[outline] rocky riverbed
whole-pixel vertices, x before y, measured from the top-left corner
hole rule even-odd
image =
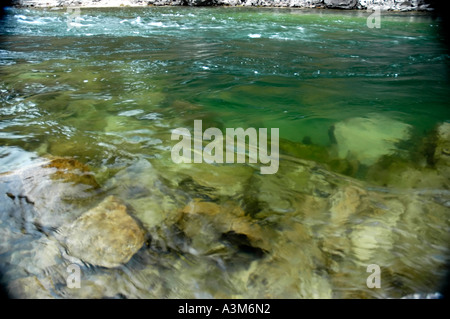
[[[14,0],[13,3],[18,6],[27,7],[65,7],[69,6],[92,7],[109,7],[132,6],[228,6],[247,6],[270,7],[286,7],[309,8],[355,9],[370,9],[379,8],[383,10],[408,11],[427,11],[433,9],[427,1],[423,0],[400,1],[396,0]]]
[[[65,10],[8,9],[2,53],[0,179],[0,282],[14,298],[401,298],[411,296],[439,296],[448,270],[450,192],[450,131],[448,108],[447,56],[437,40],[438,23],[427,14],[387,14],[382,31],[366,28],[367,13],[338,10],[220,9],[167,7],[146,9],[86,9],[78,28],[68,28]],[[206,126],[222,129],[233,127],[280,127],[280,160],[277,174],[262,175],[259,163],[209,164],[175,164],[171,159],[171,133],[177,128],[189,128],[200,118]],[[367,285],[369,265],[380,266],[382,287],[374,289]]]
[[[450,124],[444,122],[423,143],[423,162],[417,166],[389,159],[389,153],[380,152],[371,168],[374,178],[372,183],[364,182],[333,172],[312,161],[286,156],[282,160],[279,174],[264,176],[257,173],[257,169],[244,165],[231,170],[226,165],[190,171],[183,166],[158,167],[143,159],[115,174],[100,186],[89,167],[72,158],[41,158],[29,153],[30,163],[23,168],[0,175],[0,193],[3,210],[0,232],[2,237],[0,256],[4,267],[3,281],[12,297],[25,298],[95,298],[112,297],[145,298],[209,297],[220,298],[398,298],[417,293],[425,295],[439,291],[445,274],[448,252],[450,195],[449,190]],[[366,269],[368,264],[378,264],[382,270],[383,286],[375,291],[366,287]],[[68,266],[78,266],[82,274],[79,288],[74,289],[67,284]],[[354,123],[348,120],[335,128],[338,133],[345,127],[351,128]],[[401,186],[405,179],[418,181],[412,188]],[[289,189],[289,194],[272,192],[277,186]],[[346,144],[347,140],[338,138],[337,143]]]

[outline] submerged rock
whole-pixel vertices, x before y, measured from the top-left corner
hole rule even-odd
[[[368,171],[367,175],[368,179],[376,183],[385,187],[394,187],[404,189],[445,189],[450,186],[450,182],[448,178],[449,174],[443,174],[441,170],[425,167],[417,167],[412,163],[408,163],[396,160],[392,158],[388,158],[375,165]]]
[[[199,185],[211,189],[211,193],[214,195],[235,196],[243,193],[248,182],[252,175],[254,170],[252,167],[244,165],[221,165],[219,166],[206,164],[200,164],[192,165],[189,170],[185,170],[183,173],[191,176],[194,182]]]
[[[82,202],[90,200],[99,186],[94,177],[87,166],[72,158],[54,158],[50,159],[38,159],[20,169],[5,173],[0,175],[0,198],[6,211],[12,216],[21,217],[15,221],[24,223],[20,226],[25,229],[33,223],[36,227],[49,228],[59,227],[65,222],[71,221],[78,214]]]
[[[39,276],[42,276],[49,272],[49,270],[61,263],[62,259],[59,248],[60,247],[57,242],[44,236],[27,244],[17,245],[15,250],[11,250],[9,253],[8,263],[14,267],[18,271]]]
[[[438,127],[437,131],[437,135],[436,146],[434,154],[434,161],[438,167],[442,165],[450,166],[450,123],[444,123]]]
[[[129,261],[134,254],[141,248],[145,241],[145,232],[134,218],[129,214],[126,206],[118,199],[112,196],[109,196],[97,206],[82,215],[76,220],[63,232],[66,236],[65,243],[70,254],[79,258],[86,262],[96,265],[110,268],[117,267]]]
[[[39,278],[35,276],[31,276],[29,277],[25,277],[14,280],[9,283],[7,288],[8,290],[9,297],[13,298],[28,299],[55,299],[51,292],[54,288],[53,283],[47,278]]]
[[[366,190],[352,183],[350,185],[343,187],[330,197],[330,208],[329,206],[330,218],[329,222],[323,229],[323,234],[329,234],[323,238],[323,250],[332,256],[330,267],[332,269],[338,267],[335,263],[336,258],[354,258],[365,261],[369,259],[385,241],[385,237],[390,237],[385,246],[392,246],[391,231],[390,227],[394,226],[396,219],[392,222],[394,215],[398,219],[397,206],[391,203],[379,193]]]
[[[245,215],[244,211],[234,203],[229,202],[219,205],[215,203],[203,201],[199,199],[193,199],[181,212],[177,225],[191,241],[193,250],[190,250],[196,254],[209,254],[217,250],[223,249],[228,245],[235,246],[239,250],[258,256],[270,249],[269,237],[269,233],[262,228],[257,222],[250,217]]]
[[[404,189],[425,189],[434,190],[437,196],[440,190],[446,190],[450,188],[450,123],[445,123],[440,125],[430,134],[424,138],[416,153],[412,153],[412,159],[405,159],[394,156],[385,156],[378,161],[375,165],[371,166],[367,172],[366,177],[369,181],[374,182],[384,187],[392,187]]]
[[[363,197],[367,197],[368,193],[364,190],[358,187],[353,186],[349,186],[344,189],[337,192],[330,198],[331,206],[330,210],[331,214],[331,222],[333,226],[341,226],[348,222],[348,218],[353,215],[365,209],[367,205],[362,199]]]
[[[44,165],[43,168],[56,169],[56,171],[50,177],[55,180],[59,180],[75,184],[83,184],[88,185],[94,188],[98,188],[99,186],[96,181],[94,177],[91,173],[88,167],[80,162],[74,159],[68,158],[56,158],[51,160],[48,164]]]
[[[157,227],[166,220],[172,220],[177,218],[179,209],[185,205],[186,199],[183,192],[180,192],[176,187],[178,181],[175,179],[181,175],[177,172],[173,173],[166,166],[162,169],[155,167],[146,159],[141,158],[133,162],[128,166],[117,173],[105,183],[104,188],[109,194],[119,196],[125,199],[127,203],[133,207],[133,213],[142,223],[146,229]],[[167,177],[161,176],[163,173]]]
[[[369,117],[364,117],[353,118],[337,123],[334,127],[334,135],[337,145],[338,158],[356,159],[365,165],[369,166],[377,162],[383,156],[392,154],[396,151],[398,142],[406,140],[410,137],[410,130],[411,126],[396,120],[378,114],[374,114]]]

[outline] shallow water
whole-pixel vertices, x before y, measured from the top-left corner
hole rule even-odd
[[[448,170],[432,164],[428,141],[437,125],[450,119],[449,99],[448,52],[441,42],[438,21],[425,14],[383,14],[381,30],[366,27],[367,12],[241,8],[117,8],[113,9],[82,9],[76,25],[68,26],[68,19],[75,17],[64,10],[10,9],[2,22],[0,53],[0,173],[6,173],[33,165],[43,157],[72,157],[89,167],[100,189],[88,194],[74,186],[69,200],[48,202],[49,215],[41,216],[36,203],[11,201],[7,182],[2,185],[1,247],[0,260],[3,282],[11,289],[39,281],[44,295],[55,297],[235,298],[398,298],[414,293],[432,293],[441,290],[448,252]],[[53,230],[67,224],[109,195],[115,195],[129,204],[152,238],[126,265],[112,269],[89,265],[78,259],[83,275],[80,290],[66,287],[66,266],[73,261]],[[171,131],[179,127],[193,129],[194,120],[203,120],[203,128],[279,128],[281,161],[276,175],[260,175],[259,164],[174,164],[171,159]],[[374,290],[366,286],[368,264],[379,264],[382,270],[382,287]],[[33,183],[29,192],[47,200],[61,195],[50,186],[44,198]],[[185,214],[185,210],[198,204],[201,214]],[[41,228],[34,226],[37,214]]]

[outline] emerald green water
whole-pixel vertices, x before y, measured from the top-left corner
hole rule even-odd
[[[177,100],[195,104],[202,113],[198,118],[209,118],[227,127],[281,127],[281,137],[298,142],[308,135],[314,144],[329,145],[327,128],[338,121],[375,112],[412,124],[419,135],[432,128],[436,122],[449,119],[447,53],[439,41],[438,23],[425,15],[385,15],[382,29],[369,29],[366,25],[366,13],[352,13],[294,10],[212,9],[146,9],[82,10],[80,27],[67,28],[68,14],[60,11],[15,11],[7,20],[3,39],[2,63],[3,95],[9,104],[10,91],[26,91],[30,96],[27,102],[56,103],[57,111],[49,105],[44,108],[51,113],[49,120],[68,112],[59,105],[81,100],[94,106],[96,114],[102,117],[127,110],[141,110],[140,117],[158,108],[165,113],[161,118],[181,118],[167,110]],[[46,132],[29,122],[27,131],[20,134],[42,135]],[[76,124],[67,126],[84,132],[91,124]],[[60,129],[66,125],[65,119],[56,120]],[[95,126],[103,127],[99,120]]]
[[[130,297],[288,297],[400,297],[408,294],[436,292],[443,275],[443,265],[448,255],[448,206],[426,207],[426,211],[435,211],[436,221],[416,220],[429,234],[439,225],[441,232],[429,244],[437,250],[427,255],[428,243],[413,254],[407,247],[416,245],[417,226],[399,222],[389,227],[398,231],[397,250],[384,250],[392,281],[381,293],[365,287],[365,266],[378,260],[359,262],[343,248],[336,249],[345,262],[323,256],[331,253],[322,247],[332,237],[342,238],[366,219],[356,219],[338,230],[330,226],[328,202],[318,214],[307,217],[311,201],[326,188],[329,195],[343,187],[348,176],[368,189],[383,187],[388,194],[420,190],[446,191],[447,176],[436,177],[440,182],[414,181],[394,177],[396,165],[421,171],[427,165],[422,142],[439,124],[450,120],[449,57],[439,32],[439,22],[424,14],[401,14],[383,13],[381,29],[370,29],[366,26],[367,12],[241,8],[116,8],[111,9],[81,9],[79,25],[68,28],[66,10],[10,9],[2,24],[0,51],[0,173],[22,168],[38,157],[59,156],[75,158],[90,167],[104,192],[99,195],[114,194],[130,203],[149,230],[158,229],[160,239],[170,246],[173,234],[160,230],[169,227],[172,216],[196,197],[219,203],[234,201],[271,232],[269,237],[280,250],[272,255],[269,262],[219,255],[215,257],[201,253],[205,241],[198,241],[194,260],[183,264],[193,250],[173,248],[178,253],[155,256],[164,266],[127,279],[127,271],[91,270],[90,276],[116,277],[114,288],[104,290],[94,297],[120,294]],[[171,130],[180,127],[193,128],[194,120],[202,119],[204,128],[280,128],[281,171],[273,176],[263,176],[251,165],[222,166],[175,164],[170,160]],[[327,185],[293,174],[302,170],[301,160],[310,160],[336,175],[339,181]],[[12,238],[0,253],[5,283],[26,276],[9,268],[13,254],[26,250]],[[399,262],[408,265],[402,285],[396,285],[396,266]],[[310,239],[297,238],[299,231],[287,227],[293,223],[306,230]],[[131,264],[131,270],[147,269],[147,260]],[[265,282],[257,277],[272,272],[271,267],[279,272]],[[132,191],[137,186],[146,188],[150,195],[142,196]],[[302,244],[304,248],[297,259],[288,257]],[[325,283],[332,275],[330,270],[346,275]],[[353,139],[339,140],[340,132],[349,132]],[[356,268],[361,272],[358,278],[347,278]],[[138,286],[139,294],[129,289],[130,282]],[[416,239],[409,242],[400,236],[405,233]],[[406,207],[409,200],[399,197],[399,201]],[[34,234],[29,240],[31,246],[39,235]],[[359,135],[364,148],[355,145]],[[9,218],[3,213],[3,230]],[[42,278],[40,269],[30,273]],[[431,274],[420,278],[425,269]],[[381,166],[382,160],[394,166]],[[149,291],[149,280],[156,288]]]

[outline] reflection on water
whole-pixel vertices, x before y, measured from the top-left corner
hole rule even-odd
[[[438,23],[425,15],[385,15],[382,30],[367,29],[364,14],[327,11],[217,8],[81,9],[81,27],[68,29],[64,10],[10,10],[3,26],[0,56],[0,212],[0,260],[2,279],[13,297],[94,298],[396,298],[418,293],[435,293],[441,289],[449,253],[449,125],[447,55],[439,42]],[[172,129],[183,127],[193,130],[194,120],[202,120],[204,128],[280,128],[280,168],[275,175],[261,175],[259,164],[174,164],[170,157]],[[373,264],[381,266],[381,289],[367,288],[367,266]],[[69,265],[79,265],[81,274],[80,289],[70,289],[67,284]]]

